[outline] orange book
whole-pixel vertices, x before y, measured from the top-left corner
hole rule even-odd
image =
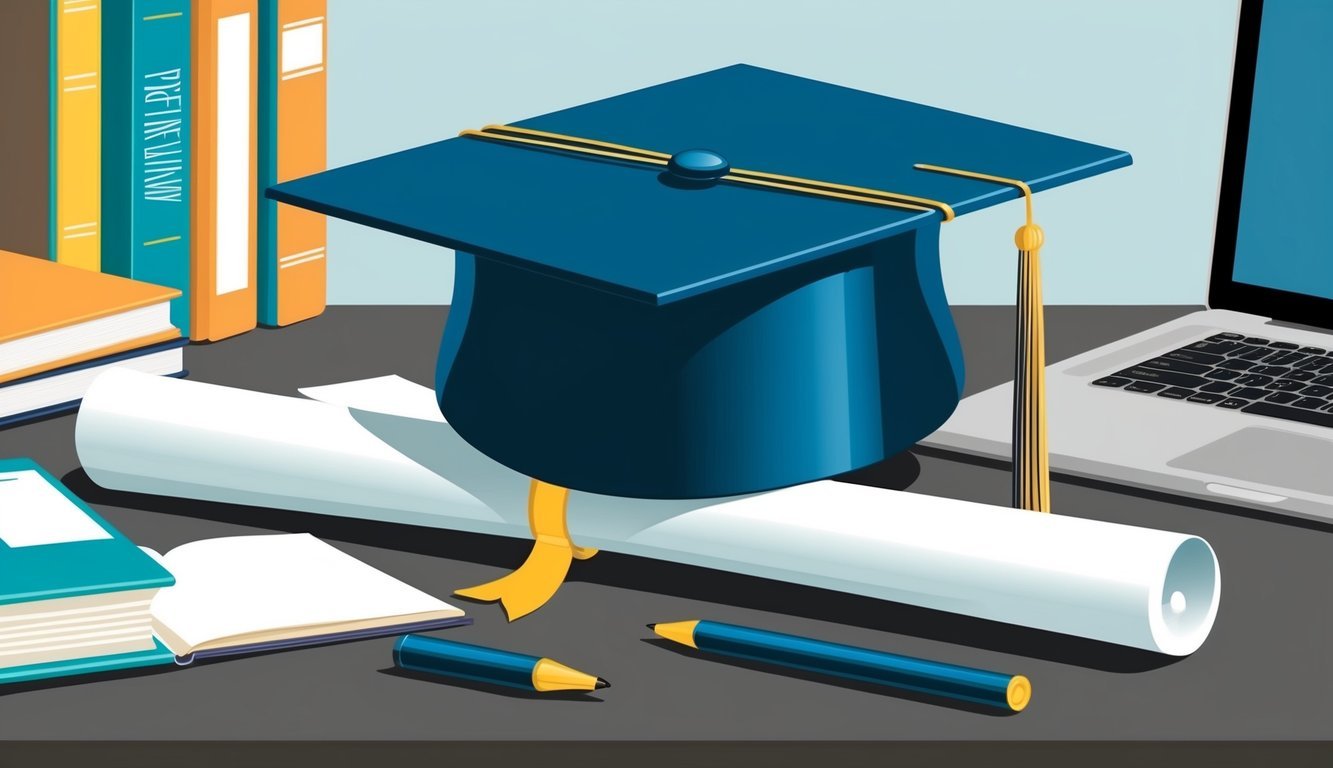
[[[326,166],[327,0],[260,0],[261,15],[259,157],[261,187],[323,171]],[[323,215],[261,198],[258,221],[258,260],[259,322],[267,326],[283,326],[322,314],[326,299],[326,223]]]
[[[257,170],[256,166],[258,9],[256,0],[195,0],[193,23],[193,196],[191,216],[191,339],[218,340],[253,329],[257,325],[256,236]]]
[[[180,331],[170,324],[169,300],[178,297],[181,291],[5,251],[0,251],[0,383],[180,337]]]

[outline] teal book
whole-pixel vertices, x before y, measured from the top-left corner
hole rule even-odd
[[[77,675],[87,675],[153,666],[174,664],[175,655],[159,641],[153,640],[153,649],[81,658],[0,669],[0,684],[26,682]]]
[[[182,290],[182,296],[171,303],[171,322],[189,335],[190,215],[191,4],[189,0],[105,0],[102,13],[103,83],[102,179],[103,221],[102,271]]]
[[[172,655],[152,636],[151,600],[160,589],[175,583],[172,573],[110,525],[36,463],[26,459],[0,460],[0,682],[12,682],[96,671],[109,671],[172,661]]]

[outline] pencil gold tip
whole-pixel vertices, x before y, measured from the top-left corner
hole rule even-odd
[[[532,688],[540,692],[573,690],[578,691],[589,691],[609,686],[609,683],[598,677],[584,673],[548,658],[542,658],[534,665],[532,673]]]
[[[654,630],[656,626],[656,623],[649,623],[645,625],[649,630]]]
[[[598,677],[596,681],[594,688],[596,690],[604,689],[610,687],[610,684],[606,679]]]
[[[652,631],[659,636],[692,648],[697,648],[693,636],[695,627],[699,624],[698,620],[663,623],[656,623],[652,625]]]

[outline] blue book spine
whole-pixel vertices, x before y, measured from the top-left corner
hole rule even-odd
[[[187,336],[189,332],[190,270],[190,218],[191,4],[189,0],[105,0],[103,12],[103,254],[103,271],[182,290],[182,296],[171,302],[171,321]]]
[[[257,306],[259,323],[269,327],[278,327],[277,242],[277,204],[263,195],[264,189],[277,182],[277,61],[279,50],[278,0],[259,0],[258,80],[257,97],[259,110],[257,157],[259,191],[256,222],[257,238]]]

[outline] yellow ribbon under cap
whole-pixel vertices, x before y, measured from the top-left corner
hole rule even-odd
[[[499,579],[473,587],[456,590],[457,595],[486,602],[500,601],[510,622],[541,608],[558,590],[567,574],[573,559],[589,559],[599,550],[573,545],[567,528],[566,515],[569,490],[565,488],[533,479],[530,485],[528,508],[529,524],[536,541],[527,559],[518,569]]]
[[[916,169],[1013,186],[1022,192],[1026,205],[1026,222],[1014,235],[1019,251],[1018,307],[1013,428],[1013,506],[1043,512],[1050,512],[1050,491],[1046,425],[1044,329],[1039,252],[1045,238],[1041,228],[1033,222],[1032,190],[1021,180],[935,165],[917,164]],[[559,589],[574,559],[589,559],[598,550],[573,545],[566,525],[568,489],[533,479],[528,502],[529,523],[535,542],[527,559],[519,568],[498,580],[456,591],[457,595],[478,600],[500,601],[510,622],[541,608]],[[938,211],[946,222],[956,218],[952,207],[941,201],[888,191],[764,172],[732,168],[721,180],[848,201],[923,212]],[[480,130],[464,130],[460,136],[516,143],[666,167],[671,154],[592,139],[511,126],[489,125]]]

